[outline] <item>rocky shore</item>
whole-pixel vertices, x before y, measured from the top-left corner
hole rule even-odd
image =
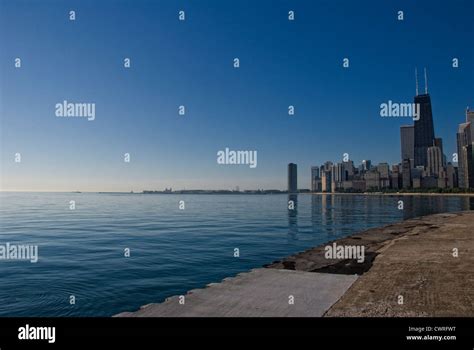
[[[474,316],[474,212],[437,214],[408,220],[378,228],[370,229],[299,253],[257,269],[209,285],[205,288],[189,291],[186,295],[171,297],[162,303],[146,305],[134,312],[124,312],[115,316],[122,317],[146,317],[227,316],[232,317],[291,316],[327,316]],[[365,258],[362,263],[354,259],[327,259],[325,248],[334,243],[340,246],[364,246]]]

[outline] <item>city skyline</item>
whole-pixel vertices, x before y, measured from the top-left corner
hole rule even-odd
[[[1,4],[1,38],[4,49],[0,51],[1,93],[1,191],[62,191],[121,192],[172,189],[287,189],[285,170],[289,162],[298,164],[298,182],[301,188],[310,188],[309,174],[313,165],[342,158],[345,152],[357,164],[368,158],[374,163],[400,164],[400,126],[407,123],[407,118],[380,118],[380,105],[390,100],[411,103],[415,88],[413,73],[416,67],[428,69],[435,135],[443,139],[444,152],[448,157],[457,151],[456,133],[466,107],[474,104],[472,93],[468,88],[474,77],[474,54],[467,43],[474,34],[469,14],[473,6],[470,1],[460,1],[447,8],[440,2],[430,2],[430,16],[426,16],[425,4],[395,1],[367,6],[348,4],[343,8],[331,3],[243,2],[230,6],[212,0],[212,11],[190,1],[178,5],[172,2],[148,3],[138,9],[129,1],[95,3],[88,1],[59,4],[53,1],[38,3],[19,1]],[[94,120],[58,118],[54,107],[63,101],[96,103]],[[216,153],[226,148],[258,151],[258,166],[221,165],[216,162]],[[178,10],[186,9],[186,22],[178,21]],[[78,13],[74,23],[67,19],[72,7]],[[295,22],[287,21],[288,10],[295,10]],[[397,21],[397,10],[404,10],[405,20]],[[15,153],[21,153],[21,163],[14,163]],[[186,107],[186,115],[178,115],[181,104]],[[130,68],[124,68],[123,60],[130,57]],[[21,69],[14,66],[18,56],[22,61]],[[240,59],[240,68],[233,67],[235,57]],[[459,67],[452,67],[453,58],[459,59]],[[35,17],[27,11],[32,5],[35,9]],[[344,57],[351,61],[348,67],[343,66]],[[128,164],[123,159],[127,152],[131,157]],[[289,106],[294,106],[294,116],[288,113]],[[5,33],[16,32],[15,40]],[[340,13],[350,14],[350,21]]]

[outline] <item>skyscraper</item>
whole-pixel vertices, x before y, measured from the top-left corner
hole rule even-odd
[[[471,123],[469,122],[459,124],[458,134],[457,132],[456,136],[458,149],[458,180],[460,188],[468,188],[469,186],[468,168],[467,159],[467,148],[471,143]]]
[[[474,111],[471,111],[469,107],[467,107],[466,110],[466,122],[469,122],[471,125],[471,127],[474,123]],[[471,139],[474,140],[474,129],[471,129]]]
[[[380,173],[375,169],[371,169],[364,174],[364,179],[366,183],[366,187],[367,189],[378,190],[380,189]]]
[[[321,190],[321,170],[319,166],[312,166],[311,169],[311,191],[314,192],[320,192]]]
[[[412,166],[414,163],[414,126],[412,125],[405,125],[400,127],[401,145],[401,159],[402,163],[405,159],[410,159]]]
[[[297,193],[297,165],[293,163],[289,163],[288,166],[288,193]]]
[[[380,183],[380,187],[383,188],[389,188],[390,186],[390,168],[388,163],[379,163],[376,168],[379,174]]]
[[[415,105],[419,105],[419,113],[418,120],[415,120],[414,127],[414,166],[422,166],[427,167],[427,149],[432,146],[435,138],[430,95],[428,94],[426,68],[425,70],[425,94],[418,94],[418,81],[416,84],[416,95],[414,99]],[[416,75],[416,81],[419,79]]]
[[[445,167],[447,162],[446,161],[446,157],[444,153],[443,142],[442,138],[435,138],[434,141],[434,146],[435,146],[439,147],[441,151],[442,161],[443,167]]]
[[[392,166],[392,170],[390,176],[390,187],[397,190],[401,188],[402,184],[402,170],[401,165],[397,164],[393,165]]]
[[[474,188],[474,156],[473,152],[474,132],[474,111],[470,111],[468,106],[466,109],[466,122],[459,125],[457,136],[458,150],[458,180],[460,188]]]
[[[450,188],[454,188],[458,186],[457,184],[456,169],[451,163],[448,163],[446,167],[447,187]]]
[[[412,187],[412,164],[409,159],[404,159],[402,162],[402,186],[405,190]]]
[[[362,170],[365,171],[369,171],[371,168],[371,161],[369,160],[363,160],[362,163]]]
[[[333,184],[332,177],[332,171],[330,170],[323,170],[322,175],[322,180],[321,178],[322,184],[322,192],[333,192],[332,182]]]
[[[345,171],[343,163],[336,163],[338,164],[334,164],[331,170],[332,170],[332,180],[337,184],[341,183],[341,182],[346,180]]]
[[[427,171],[429,176],[433,176],[438,177],[442,175],[443,173],[443,157],[442,152],[440,147],[436,146],[432,146],[428,148],[427,155],[427,162],[428,160]]]
[[[474,111],[470,111],[468,106],[466,112],[466,122],[469,122],[470,126],[470,135],[471,143],[466,146],[466,152],[465,156],[467,172],[467,188],[474,188]]]
[[[324,171],[330,171],[332,167],[333,163],[330,161],[328,161],[324,163],[321,168],[321,174]]]
[[[344,181],[351,179],[353,179],[352,178],[354,174],[354,164],[352,160],[347,160],[349,161],[343,162],[343,166],[345,175],[344,174],[345,178]]]
[[[467,171],[468,175],[467,178],[467,183],[466,188],[474,189],[474,143],[472,143],[466,147],[466,155],[465,159],[467,164]]]

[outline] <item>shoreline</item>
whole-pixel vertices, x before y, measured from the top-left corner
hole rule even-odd
[[[272,192],[272,190],[267,190],[270,192],[218,192],[220,191],[212,192],[213,191],[205,192],[174,192],[168,193],[158,192],[154,193],[132,192],[117,192],[109,191],[111,192],[78,191],[9,191],[1,190],[0,193],[24,193],[47,194],[104,194],[137,195],[326,195],[359,196],[436,196],[459,197],[474,197],[474,193],[440,193],[408,192],[401,192],[397,193],[391,192],[363,192],[359,193],[355,192],[354,193],[334,192],[312,192],[290,193],[284,191],[278,192]]]
[[[367,316],[371,317],[414,316],[474,316],[474,234],[474,210],[464,212],[436,214],[411,219],[355,233],[350,236],[328,242],[255,269],[227,278],[220,282],[208,284],[205,288],[191,290],[186,295],[170,297],[161,303],[144,305],[138,311],[118,313],[115,317],[297,317]],[[359,264],[355,259],[326,259],[324,247],[334,243],[344,246],[365,246],[365,261]],[[453,256],[453,248],[457,248],[458,256]]]
[[[414,192],[392,193],[376,192],[372,193],[368,192],[362,193],[349,193],[337,192],[333,193],[315,192],[309,193],[302,193],[300,194],[321,195],[349,195],[372,196],[397,196],[395,197],[402,196],[443,196],[474,197],[474,193],[418,193]]]

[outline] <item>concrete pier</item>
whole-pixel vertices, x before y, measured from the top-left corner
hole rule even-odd
[[[357,276],[337,275],[273,269],[259,268],[240,274],[233,278],[229,278],[220,283],[212,284],[206,288],[189,291],[184,300],[184,304],[179,304],[179,296],[172,297],[160,304],[150,304],[135,312],[118,314],[118,316],[148,317],[152,316],[169,317],[255,317],[288,316],[295,317],[302,316],[322,316],[347,290],[357,278]]]
[[[169,298],[163,303],[146,305],[134,312],[124,312],[115,316],[122,317],[210,317],[214,316],[233,317],[257,317],[276,316],[303,317],[332,316],[474,316],[474,212],[431,215],[365,231],[336,241],[337,245],[363,245],[365,249],[365,260],[362,264],[352,259],[327,259],[324,254],[324,247],[332,242],[302,252],[265,266],[210,285],[202,289],[191,290],[185,295],[184,304],[180,303],[180,298],[176,296]]]

